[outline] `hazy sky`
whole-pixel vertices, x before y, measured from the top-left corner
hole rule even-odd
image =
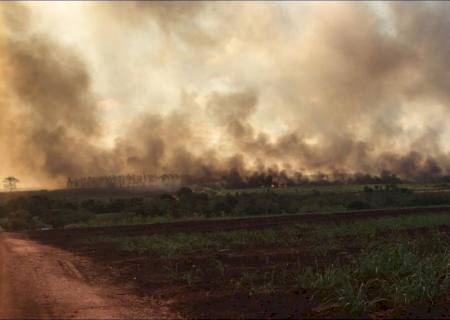
[[[367,172],[376,174],[385,168],[407,177],[416,174],[443,174],[449,171],[448,157],[450,132],[447,125],[450,77],[447,73],[450,50],[448,39],[450,3],[317,2],[181,2],[177,3],[139,2],[48,2],[0,3],[1,77],[6,79],[0,88],[2,93],[3,129],[0,145],[4,163],[0,170],[1,175],[13,174],[23,178],[25,185],[58,185],[68,176],[139,172],[161,173],[166,171],[195,174],[208,170],[236,169],[246,171],[271,169],[310,172]]]

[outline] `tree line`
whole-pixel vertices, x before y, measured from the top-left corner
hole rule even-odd
[[[141,175],[129,174],[127,175],[94,176],[74,178],[70,176],[67,180],[67,188],[71,189],[76,188],[117,188],[140,187],[148,187],[157,186],[161,184],[172,184],[176,183],[181,179],[177,174],[165,174],[160,176],[143,174]]]

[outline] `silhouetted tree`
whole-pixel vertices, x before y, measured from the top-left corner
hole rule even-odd
[[[19,181],[18,179],[12,176],[9,176],[3,180],[4,186],[4,188],[10,191],[10,192],[16,189],[17,188],[17,184]]]

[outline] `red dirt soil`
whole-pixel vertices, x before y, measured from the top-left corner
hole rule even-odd
[[[63,319],[81,318],[85,319],[150,318],[175,318],[179,316],[167,308],[169,300],[160,301],[136,295],[131,285],[115,286],[88,258],[79,256],[61,249],[35,242],[25,237],[13,234],[1,234],[0,239],[0,319]],[[83,266],[83,272],[80,271],[79,266]]]

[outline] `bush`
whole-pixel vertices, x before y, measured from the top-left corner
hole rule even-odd
[[[351,201],[348,205],[347,203],[347,209],[354,210],[361,210],[368,209],[371,207],[369,203],[359,200],[353,200],[355,201]]]
[[[177,195],[181,198],[192,196],[193,192],[189,187],[182,187],[177,191]]]
[[[52,211],[43,217],[43,222],[50,225],[54,228],[61,228],[67,225],[76,223],[85,222],[94,216],[94,213],[84,210],[62,209],[57,209]]]
[[[7,222],[6,227],[9,231],[20,231],[32,229],[34,228],[34,225],[31,214],[26,210],[18,210],[9,213]]]

